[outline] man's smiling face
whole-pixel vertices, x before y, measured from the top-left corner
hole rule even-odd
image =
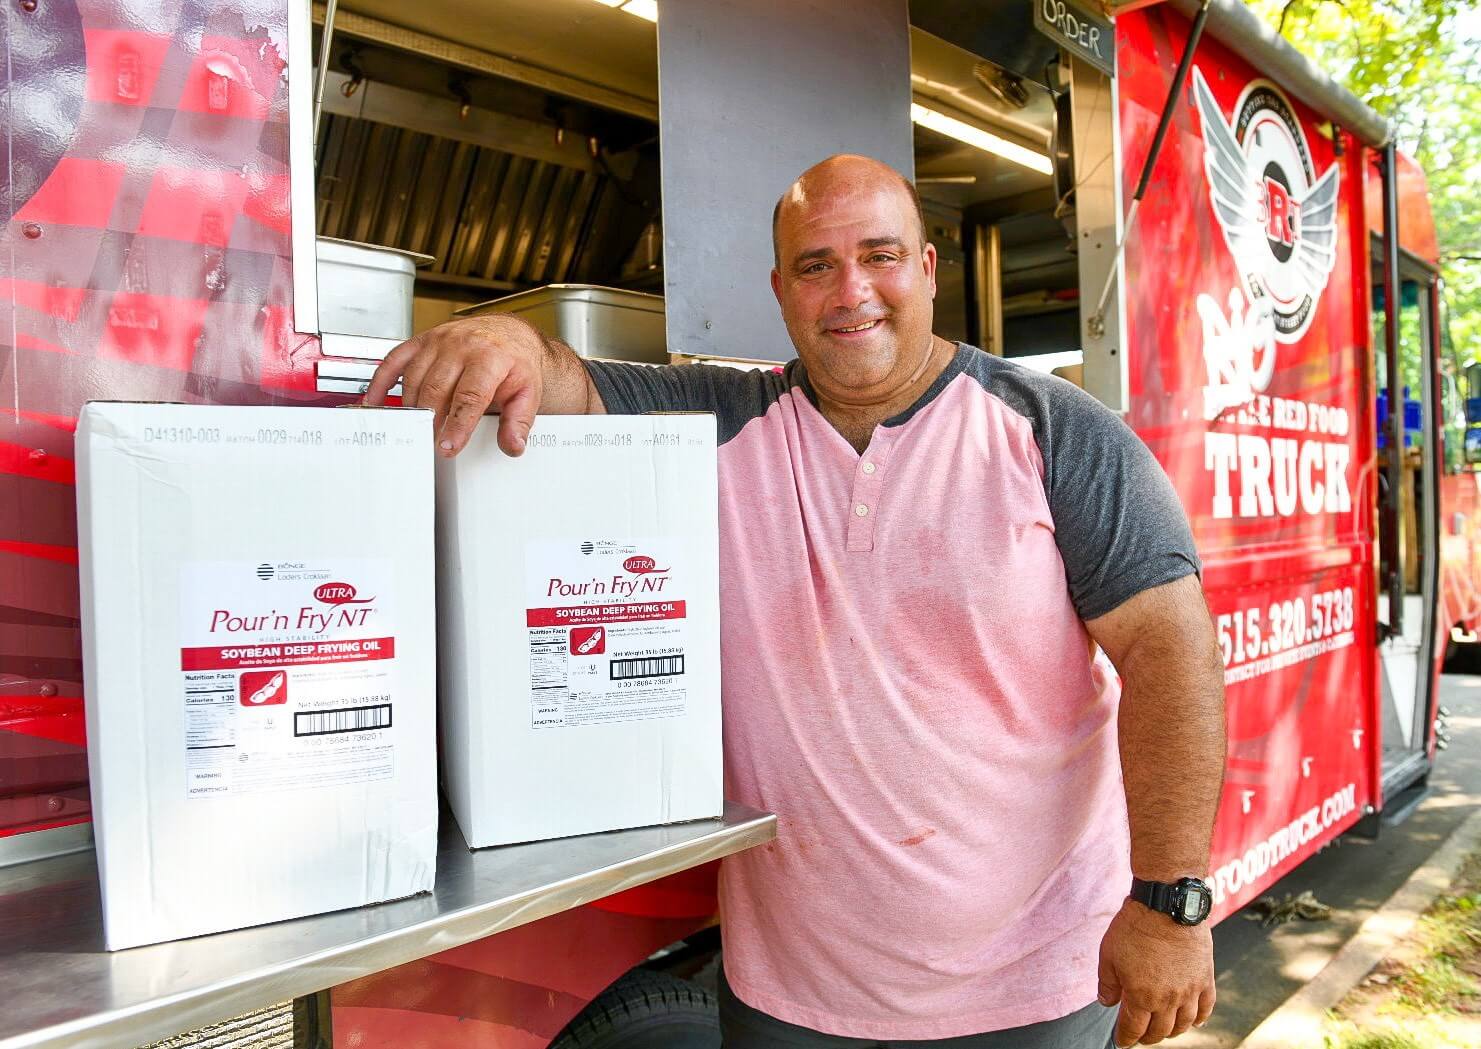
[[[771,280],[789,333],[819,396],[838,403],[863,405],[886,401],[914,379],[931,353],[936,252],[924,239],[916,203],[898,174],[878,162],[859,157],[833,157],[805,173],[780,201],[774,231],[778,261]]]

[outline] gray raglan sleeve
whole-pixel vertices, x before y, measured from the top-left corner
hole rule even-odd
[[[639,414],[658,411],[707,411],[716,414],[720,444],[728,441],[750,420],[764,414],[786,386],[783,376],[773,372],[694,364],[651,367],[606,361],[582,360],[607,410],[610,414]]]
[[[1185,511],[1169,479],[1149,449],[1115,413],[1069,382],[1000,362],[993,362],[996,392],[1031,420],[1044,464],[1046,492],[1073,603],[1084,621],[1106,614],[1140,592],[1202,571]]]

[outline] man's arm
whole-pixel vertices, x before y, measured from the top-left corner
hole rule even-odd
[[[1188,576],[1141,592],[1108,613],[1085,623],[1088,631],[1112,661],[1123,681],[1118,731],[1131,834],[1132,871],[1138,878],[1166,882],[1208,875],[1213,822],[1223,781],[1226,749],[1223,663],[1197,576]],[[1116,1032],[1116,1045],[1152,1044],[1206,1021],[1215,1001],[1211,931],[1206,924],[1186,928],[1128,898],[1102,942],[1100,970],[1101,1002],[1122,1005]]]
[[[439,451],[449,458],[462,450],[483,415],[491,411],[500,414],[498,444],[510,456],[521,455],[536,414],[605,414],[604,403],[579,357],[565,344],[547,338],[525,321],[505,314],[452,320],[416,336],[392,350],[376,370],[365,395],[365,404],[380,405],[399,376],[403,384],[402,404],[432,410]]]

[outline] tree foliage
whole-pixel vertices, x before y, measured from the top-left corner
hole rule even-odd
[[[1481,359],[1481,193],[1481,10],[1462,0],[1249,0],[1252,7],[1299,49],[1396,126],[1400,148],[1415,158],[1426,172],[1442,255],[1442,270],[1450,312],[1450,333],[1461,361]]]

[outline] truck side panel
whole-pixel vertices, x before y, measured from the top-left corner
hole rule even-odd
[[[1225,917],[1361,817],[1378,793],[1374,534],[1375,448],[1362,147],[1270,84],[1231,50],[1204,37],[1127,250],[1128,344],[1132,407],[1127,421],[1155,452],[1181,494],[1205,563],[1204,582],[1226,657],[1230,764],[1214,837],[1215,916]],[[1145,157],[1189,30],[1189,22],[1163,5],[1118,17],[1119,114],[1128,198]]]
[[[334,1044],[367,1049],[544,1049],[587,1004],[638,961],[700,929],[708,919],[692,917],[657,918],[613,911],[599,905],[569,911],[335,988],[331,994]]]
[[[14,4],[5,15],[12,42],[7,116],[12,136],[4,248],[0,252],[0,430],[0,783],[0,837],[86,820],[87,814],[71,436],[81,404],[92,398],[231,403],[321,403],[312,379],[318,340],[292,332],[286,70],[287,7],[279,0],[234,0],[228,5],[50,0],[31,11]]]

